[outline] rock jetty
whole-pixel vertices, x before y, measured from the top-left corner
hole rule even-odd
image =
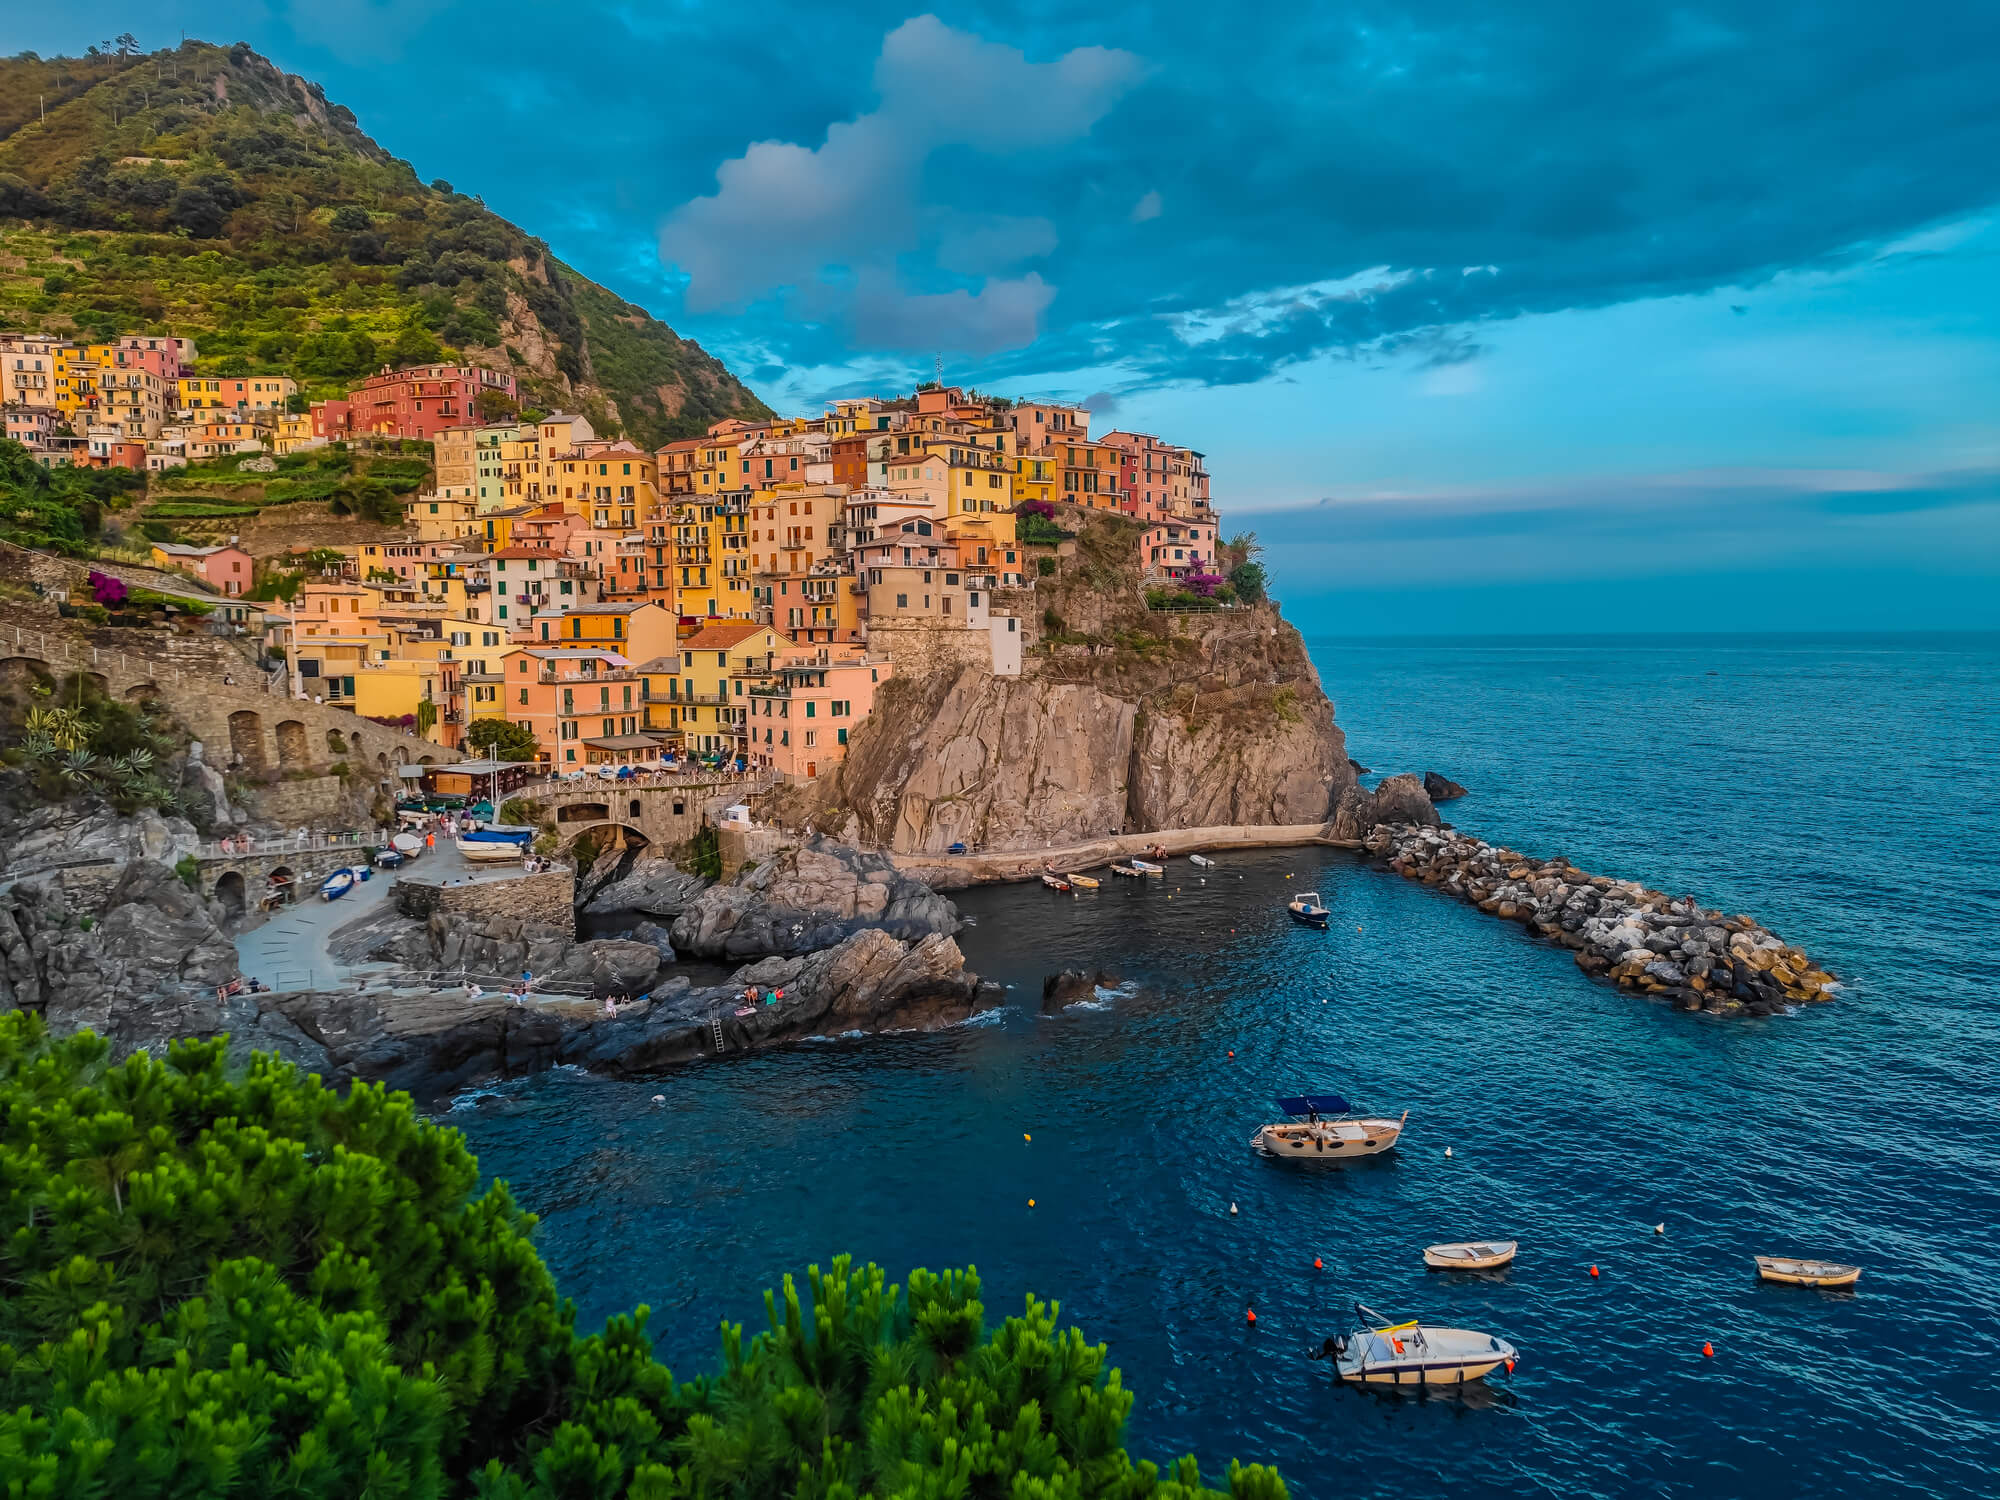
[[[1832,1000],[1839,990],[1834,975],[1746,915],[1728,915],[1632,882],[1589,874],[1563,858],[1536,859],[1451,829],[1399,824],[1374,828],[1363,845],[1395,872],[1430,885],[1574,951],[1578,967],[1621,986],[1666,1000],[1683,1010],[1754,1016],[1777,1014],[1790,1005]]]

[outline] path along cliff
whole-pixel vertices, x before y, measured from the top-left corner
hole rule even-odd
[[[1191,615],[1148,608],[1139,565],[1139,527],[1121,517],[1088,510],[1065,517],[1078,533],[1061,551],[1054,576],[1037,577],[1021,676],[999,676],[976,665],[900,673],[886,686],[832,778],[771,794],[759,811],[780,824],[836,831],[849,841],[899,854],[942,854],[956,843],[991,850],[1069,845],[1114,834],[1219,825],[1287,825],[1325,822],[1362,797],[1334,712],[1297,631],[1271,603]],[[1356,837],[1368,827],[1351,818],[1344,836]]]

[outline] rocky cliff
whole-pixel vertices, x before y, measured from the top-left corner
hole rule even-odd
[[[677,917],[670,932],[675,951],[692,957],[738,959],[755,956],[795,956],[837,946],[859,931],[874,929],[905,942],[955,934],[961,925],[955,906],[920,880],[898,871],[888,859],[815,838],[800,846],[785,848],[764,864],[743,870],[733,883],[709,887]]]
[[[886,686],[833,780],[778,796],[763,811],[780,822],[839,830],[854,841],[907,853],[941,853],[954,843],[994,849],[1070,843],[1111,833],[1226,824],[1295,824],[1326,820],[1357,783],[1334,712],[1296,630],[1270,604],[1215,614],[1177,614],[1147,609],[1137,563],[1138,528],[1119,518],[1092,512],[1069,520],[1081,528],[1054,576],[1039,580],[1035,599],[1042,613],[1020,678],[1003,678],[974,667],[899,677]]]

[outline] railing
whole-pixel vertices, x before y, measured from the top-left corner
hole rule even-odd
[[[196,847],[196,859],[221,859],[309,852],[321,850],[351,849],[383,844],[388,836],[378,830],[349,830],[326,832],[306,832],[272,838],[255,838],[245,835],[205,842]]]

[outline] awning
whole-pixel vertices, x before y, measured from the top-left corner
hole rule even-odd
[[[634,734],[588,739],[582,741],[588,747],[606,750],[631,750],[659,748],[663,741],[651,735],[635,733]]]
[[[420,779],[428,768],[420,765],[404,765],[398,767],[397,773],[400,778],[414,780]]]

